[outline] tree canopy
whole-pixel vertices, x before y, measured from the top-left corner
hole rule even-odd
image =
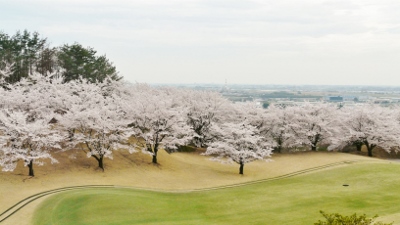
[[[99,56],[96,55],[97,52],[91,47],[84,48],[80,43],[75,43],[71,45],[66,44],[62,46],[58,49],[58,54],[57,56],[59,65],[63,70],[59,73],[63,78],[64,82],[68,82],[72,80],[83,78],[93,83],[95,82],[102,81],[107,77],[109,77],[112,79],[117,80],[121,79],[116,70],[116,67],[107,59],[105,55]]]
[[[47,46],[47,39],[40,37],[39,33],[35,32],[31,33],[26,30],[22,32],[18,31],[15,35],[11,36],[5,33],[0,32],[0,60],[3,64],[1,69],[5,68],[6,64],[12,65],[12,71],[11,75],[6,78],[6,81],[10,83],[14,83],[20,80],[24,77],[28,77],[37,67],[39,63],[40,59],[40,54]]]
[[[64,82],[84,78],[90,82],[94,83],[103,81],[107,77],[119,81],[122,77],[118,75],[116,68],[105,55],[97,55],[97,51],[90,47],[83,47],[80,43],[75,43],[71,45],[67,44],[57,47],[50,47],[50,43],[37,32],[31,32],[24,30],[23,32],[18,31],[12,36],[0,31],[0,71],[10,67],[10,73],[7,77],[0,73],[0,78],[9,83],[15,83],[31,75],[36,72],[46,76],[53,76],[62,77]]]

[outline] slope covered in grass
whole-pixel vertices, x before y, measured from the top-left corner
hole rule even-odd
[[[39,206],[34,217],[34,224],[105,224],[166,224],[170,225],[185,224],[312,224],[321,218],[319,210],[330,212],[338,212],[342,214],[365,213],[370,216],[377,214],[381,215],[380,220],[391,219],[400,221],[400,217],[392,217],[397,214],[400,201],[398,175],[400,171],[400,164],[357,163],[345,166],[272,181],[238,187],[217,190],[175,193],[147,191],[122,188],[118,189],[92,189],[67,192],[50,197]]]
[[[20,200],[40,192],[69,186],[88,185],[115,185],[160,190],[186,190],[216,187],[255,181],[278,176],[306,169],[337,162],[350,161],[354,160],[362,162],[380,163],[384,161],[354,155],[339,153],[317,152],[276,155],[271,156],[273,161],[267,163],[259,161],[245,165],[244,176],[238,174],[238,164],[221,164],[211,161],[207,157],[199,155],[202,152],[168,154],[163,151],[159,153],[159,165],[152,165],[150,156],[141,153],[131,154],[124,152],[116,152],[113,160],[105,159],[105,173],[98,169],[94,159],[88,158],[80,151],[74,153],[68,152],[54,155],[61,162],[57,164],[48,164],[42,167],[35,167],[36,176],[30,179],[27,175],[27,169],[20,164],[16,170],[10,173],[0,172],[0,212],[4,211]],[[29,224],[35,207],[40,203],[40,199],[33,202],[13,216],[6,220],[3,224]]]

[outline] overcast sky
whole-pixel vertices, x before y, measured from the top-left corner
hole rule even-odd
[[[127,81],[151,83],[208,83],[249,84],[334,84],[361,85],[400,85],[400,1],[395,0],[189,0],[15,0],[0,0],[0,30],[11,35],[20,30],[37,31],[51,42],[52,46],[77,42],[85,46],[93,47],[101,55],[105,54],[114,64]]]

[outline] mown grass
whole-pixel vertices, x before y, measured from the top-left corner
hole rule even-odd
[[[93,189],[70,191],[52,196],[42,203],[35,212],[33,219],[33,224],[72,224],[76,225],[85,224],[164,224],[168,225],[191,224],[311,224],[322,218],[319,209],[329,213],[337,212],[348,215],[354,213],[365,213],[369,216],[379,215],[378,220],[385,220],[385,217],[390,218],[388,222],[400,220],[396,215],[400,202],[399,188],[400,164],[378,163],[358,163],[283,179],[238,187],[207,191],[179,193],[158,192],[119,188],[113,189]]]

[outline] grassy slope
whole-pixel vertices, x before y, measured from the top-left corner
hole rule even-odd
[[[106,159],[105,163],[106,171],[98,170],[95,160],[91,158],[86,158],[84,154],[77,152],[75,158],[69,157],[70,153],[55,154],[61,163],[52,165],[48,164],[42,167],[36,167],[36,176],[32,178],[26,177],[27,169],[21,165],[12,173],[0,172],[0,213],[15,203],[24,198],[42,191],[68,186],[99,184],[106,184],[163,190],[182,190],[212,187],[240,183],[273,177],[313,167],[346,160],[367,160],[373,162],[381,161],[353,155],[337,153],[308,153],[281,155],[275,155],[271,158],[275,161],[267,163],[259,161],[251,163],[245,166],[245,176],[238,175],[238,165],[225,165],[210,161],[197,153],[180,153],[168,154],[160,151],[159,158],[160,165],[155,166],[150,163],[152,157],[139,153],[131,155],[123,152],[117,152],[114,156],[114,160]],[[2,224],[29,224],[34,208],[40,201],[36,201],[25,208]],[[27,218],[23,221],[19,218]]]
[[[311,224],[320,218],[319,209],[328,212],[337,212],[345,214],[360,213],[365,213],[370,216],[377,214],[381,215],[381,220],[391,216],[397,213],[400,197],[396,192],[400,188],[400,184],[397,180],[400,172],[400,164],[360,163],[345,166],[284,179],[239,187],[219,190],[188,193],[172,193],[143,191],[128,189],[87,190],[73,191],[53,196],[46,201],[40,206],[34,219],[35,224],[164,224],[172,225],[183,224]],[[342,186],[345,183],[351,185],[347,187]]]

